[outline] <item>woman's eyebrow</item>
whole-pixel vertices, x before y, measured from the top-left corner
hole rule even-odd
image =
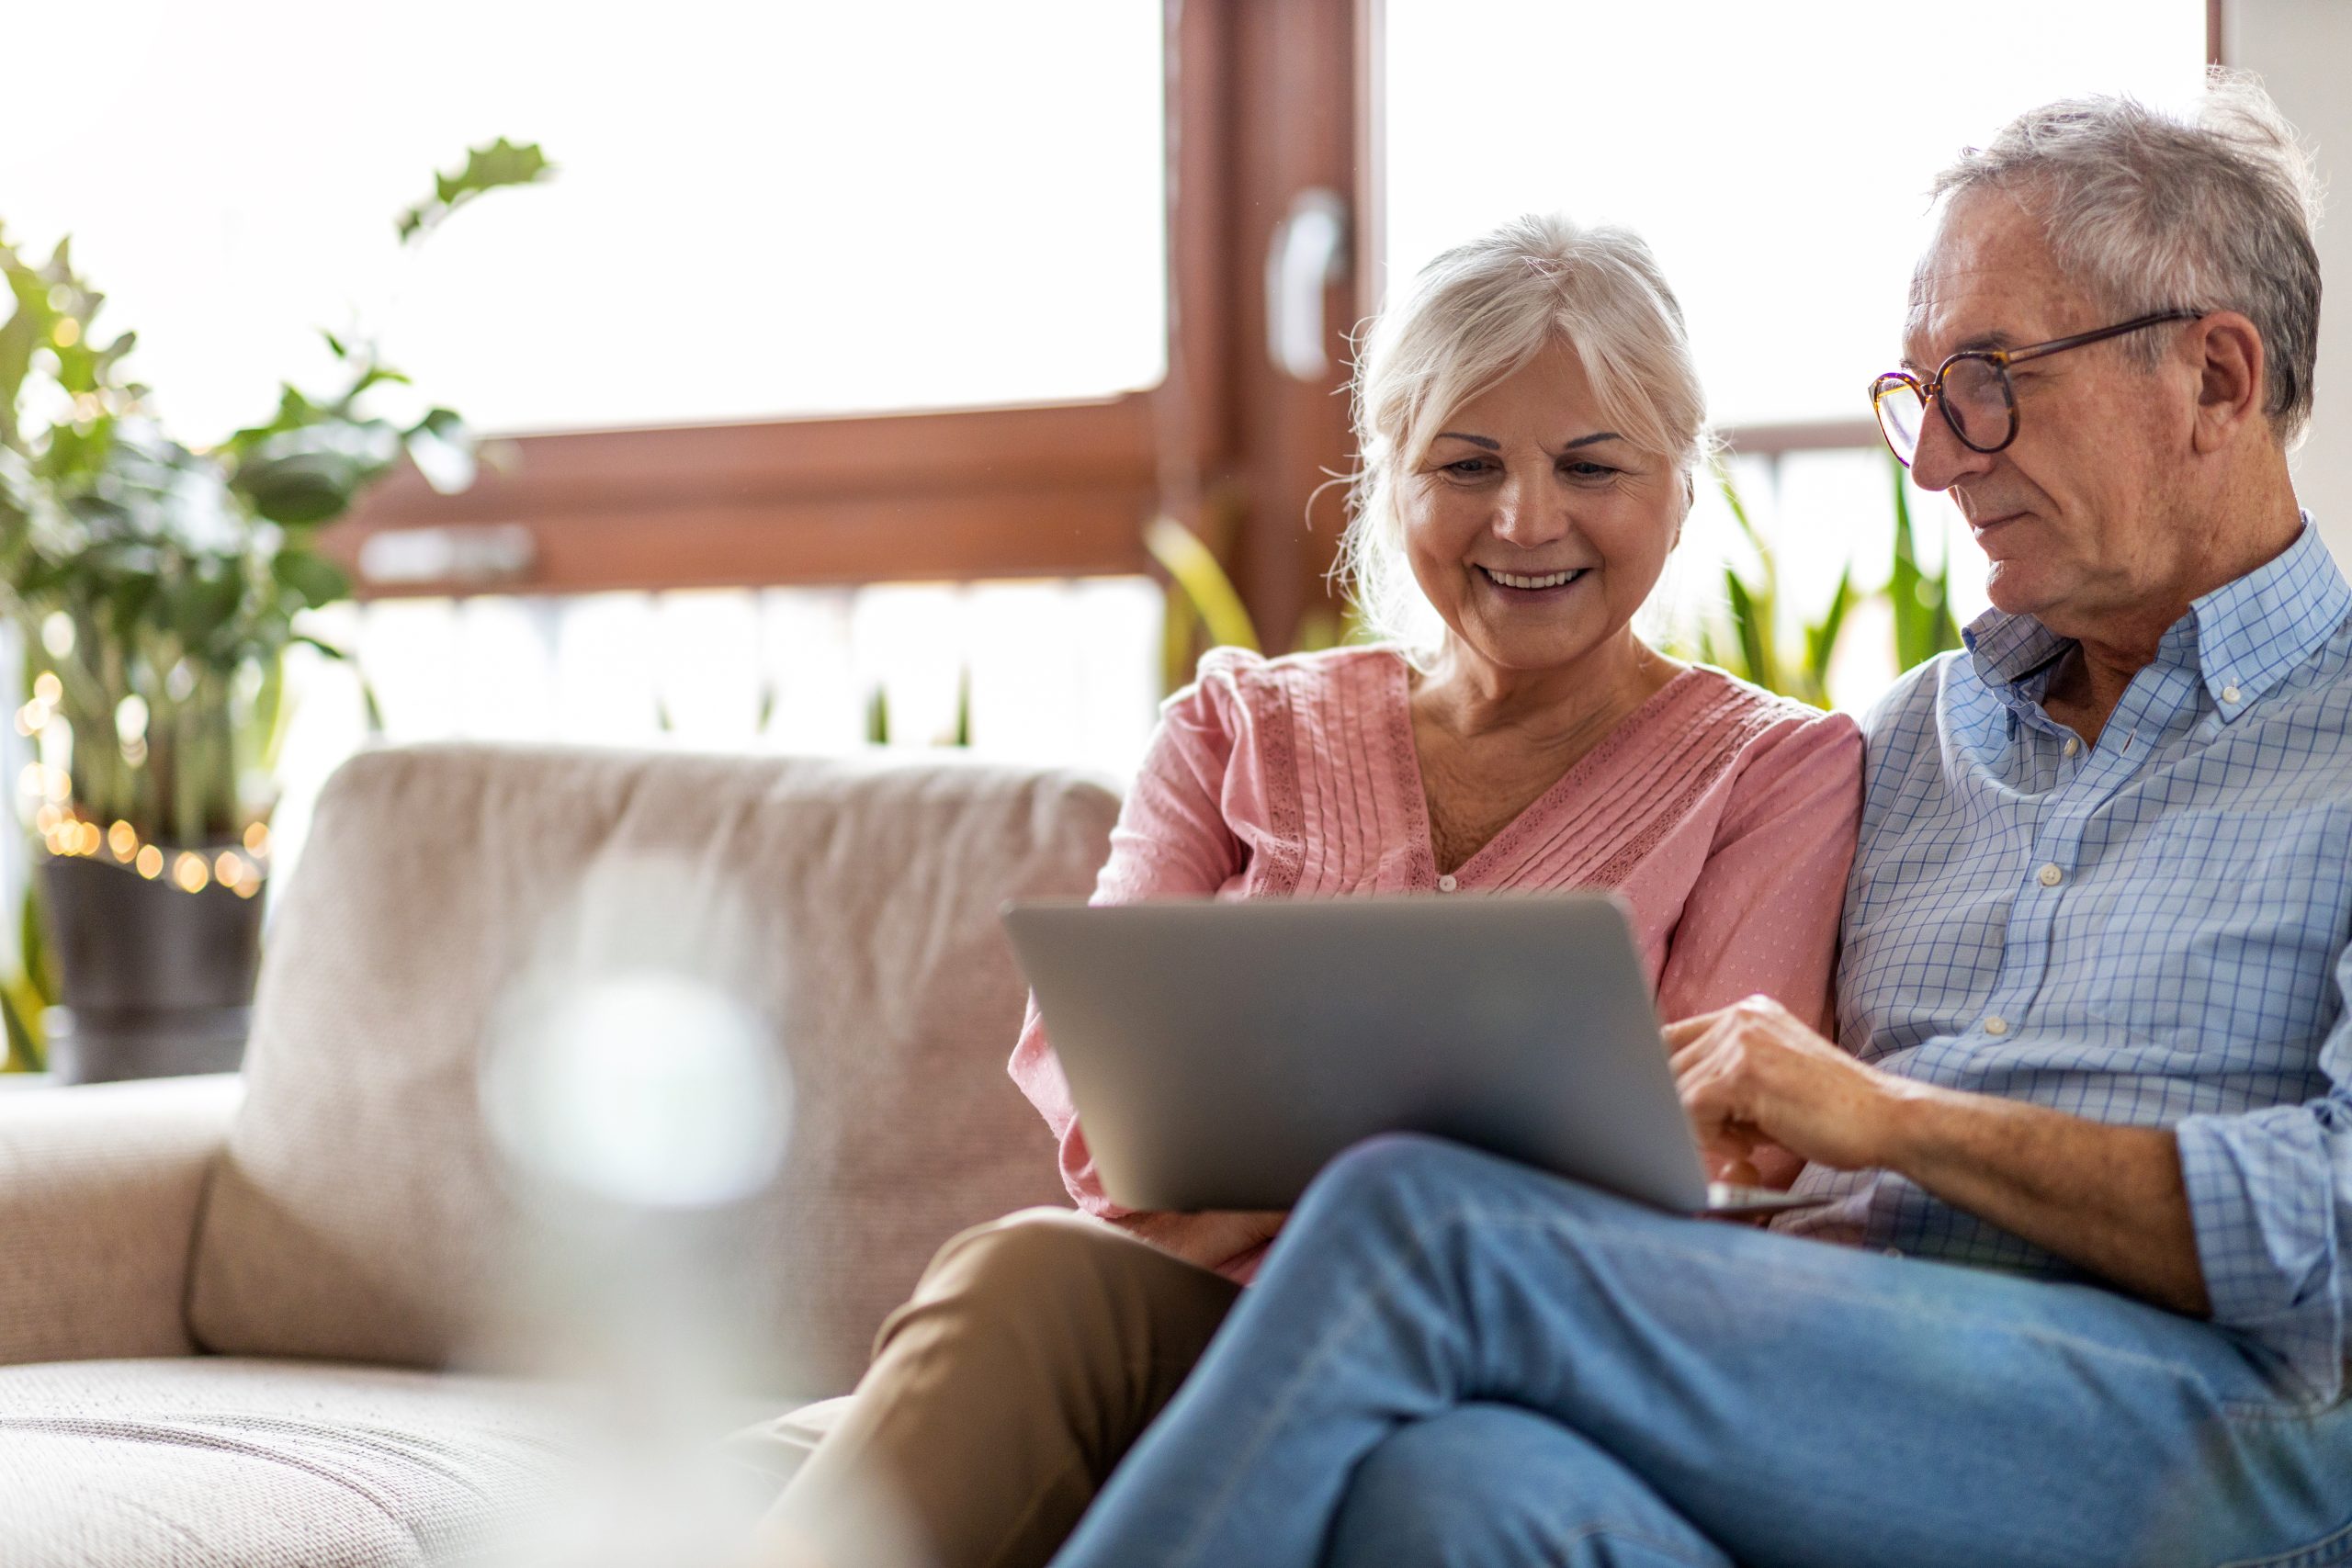
[[[1466,442],[1489,451],[1498,452],[1501,445],[1498,440],[1479,435],[1449,431],[1438,433],[1437,439],[1454,439]],[[1602,442],[1623,439],[1618,433],[1603,431],[1579,437],[1566,443],[1560,447],[1560,451],[1573,450]]]

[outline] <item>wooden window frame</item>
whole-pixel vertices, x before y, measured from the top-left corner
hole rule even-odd
[[[1170,369],[1161,386],[1104,401],[514,437],[492,444],[492,462],[469,491],[444,497],[404,470],[327,534],[325,547],[352,568],[361,596],[571,593],[596,591],[1103,575],[1149,570],[1143,525],[1162,512],[1187,521],[1224,554],[1269,646],[1287,646],[1321,599],[1341,519],[1336,491],[1308,506],[1349,454],[1344,389],[1348,329],[1369,311],[1378,241],[1374,132],[1378,0],[1165,0],[1169,197]],[[1262,266],[1277,224],[1296,193],[1318,186],[1340,192],[1349,208],[1352,264],[1326,298],[1328,378],[1300,382],[1276,368],[1266,353]]]

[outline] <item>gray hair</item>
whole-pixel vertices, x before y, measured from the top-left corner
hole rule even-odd
[[[2254,75],[2215,68],[2193,109],[2171,114],[2123,96],[2066,98],[2026,112],[2006,125],[1985,148],[1969,148],[1936,178],[1931,194],[1939,202],[1987,188],[2010,194],[2038,218],[2059,265],[2120,318],[2169,310],[2239,311],[2255,323],[2267,351],[2265,410],[2278,443],[2290,446],[2302,435],[2312,404],[2322,280],[2312,233],[2319,220],[2320,192],[2310,155]],[[2165,343],[2155,334],[2133,334],[2126,350],[2145,366],[2158,362]]]
[[[1427,655],[1441,642],[1443,628],[1411,574],[1396,501],[1400,476],[1429,446],[1448,414],[1515,372],[1552,344],[1564,344],[1578,356],[1607,420],[1638,449],[1670,460],[1684,475],[1686,494],[1709,450],[1703,398],[1679,305],[1646,244],[1628,229],[1580,226],[1561,216],[1526,216],[1434,258],[1371,326],[1359,356],[1352,402],[1359,459],[1340,564],[1361,620],[1374,634],[1401,643],[1409,655]]]

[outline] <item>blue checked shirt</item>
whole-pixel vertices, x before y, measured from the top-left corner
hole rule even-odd
[[[1866,799],[1845,910],[1838,1000],[1840,1039],[1868,1063],[1934,1085],[2026,1100],[2105,1122],[2175,1128],[2214,1319],[2275,1356],[2324,1399],[2342,1390],[2352,1283],[2352,594],[2307,518],[2299,539],[2274,561],[2197,601],[2132,683],[2093,748],[2046,716],[2040,700],[2064,641],[2030,618],[1989,613],[1967,628],[1966,646],[1907,674],[1867,718]],[[1783,1219],[1781,1228],[1952,1260],[2075,1278],[2062,1261],[1887,1173],[1807,1169],[1797,1190],[1837,1195],[1829,1208]]]

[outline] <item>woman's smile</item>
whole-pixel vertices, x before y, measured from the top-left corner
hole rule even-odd
[[[1481,565],[1475,569],[1490,587],[1498,591],[1507,602],[1539,602],[1566,596],[1567,592],[1589,575],[1591,568],[1577,568],[1539,574],[1514,573]]]

